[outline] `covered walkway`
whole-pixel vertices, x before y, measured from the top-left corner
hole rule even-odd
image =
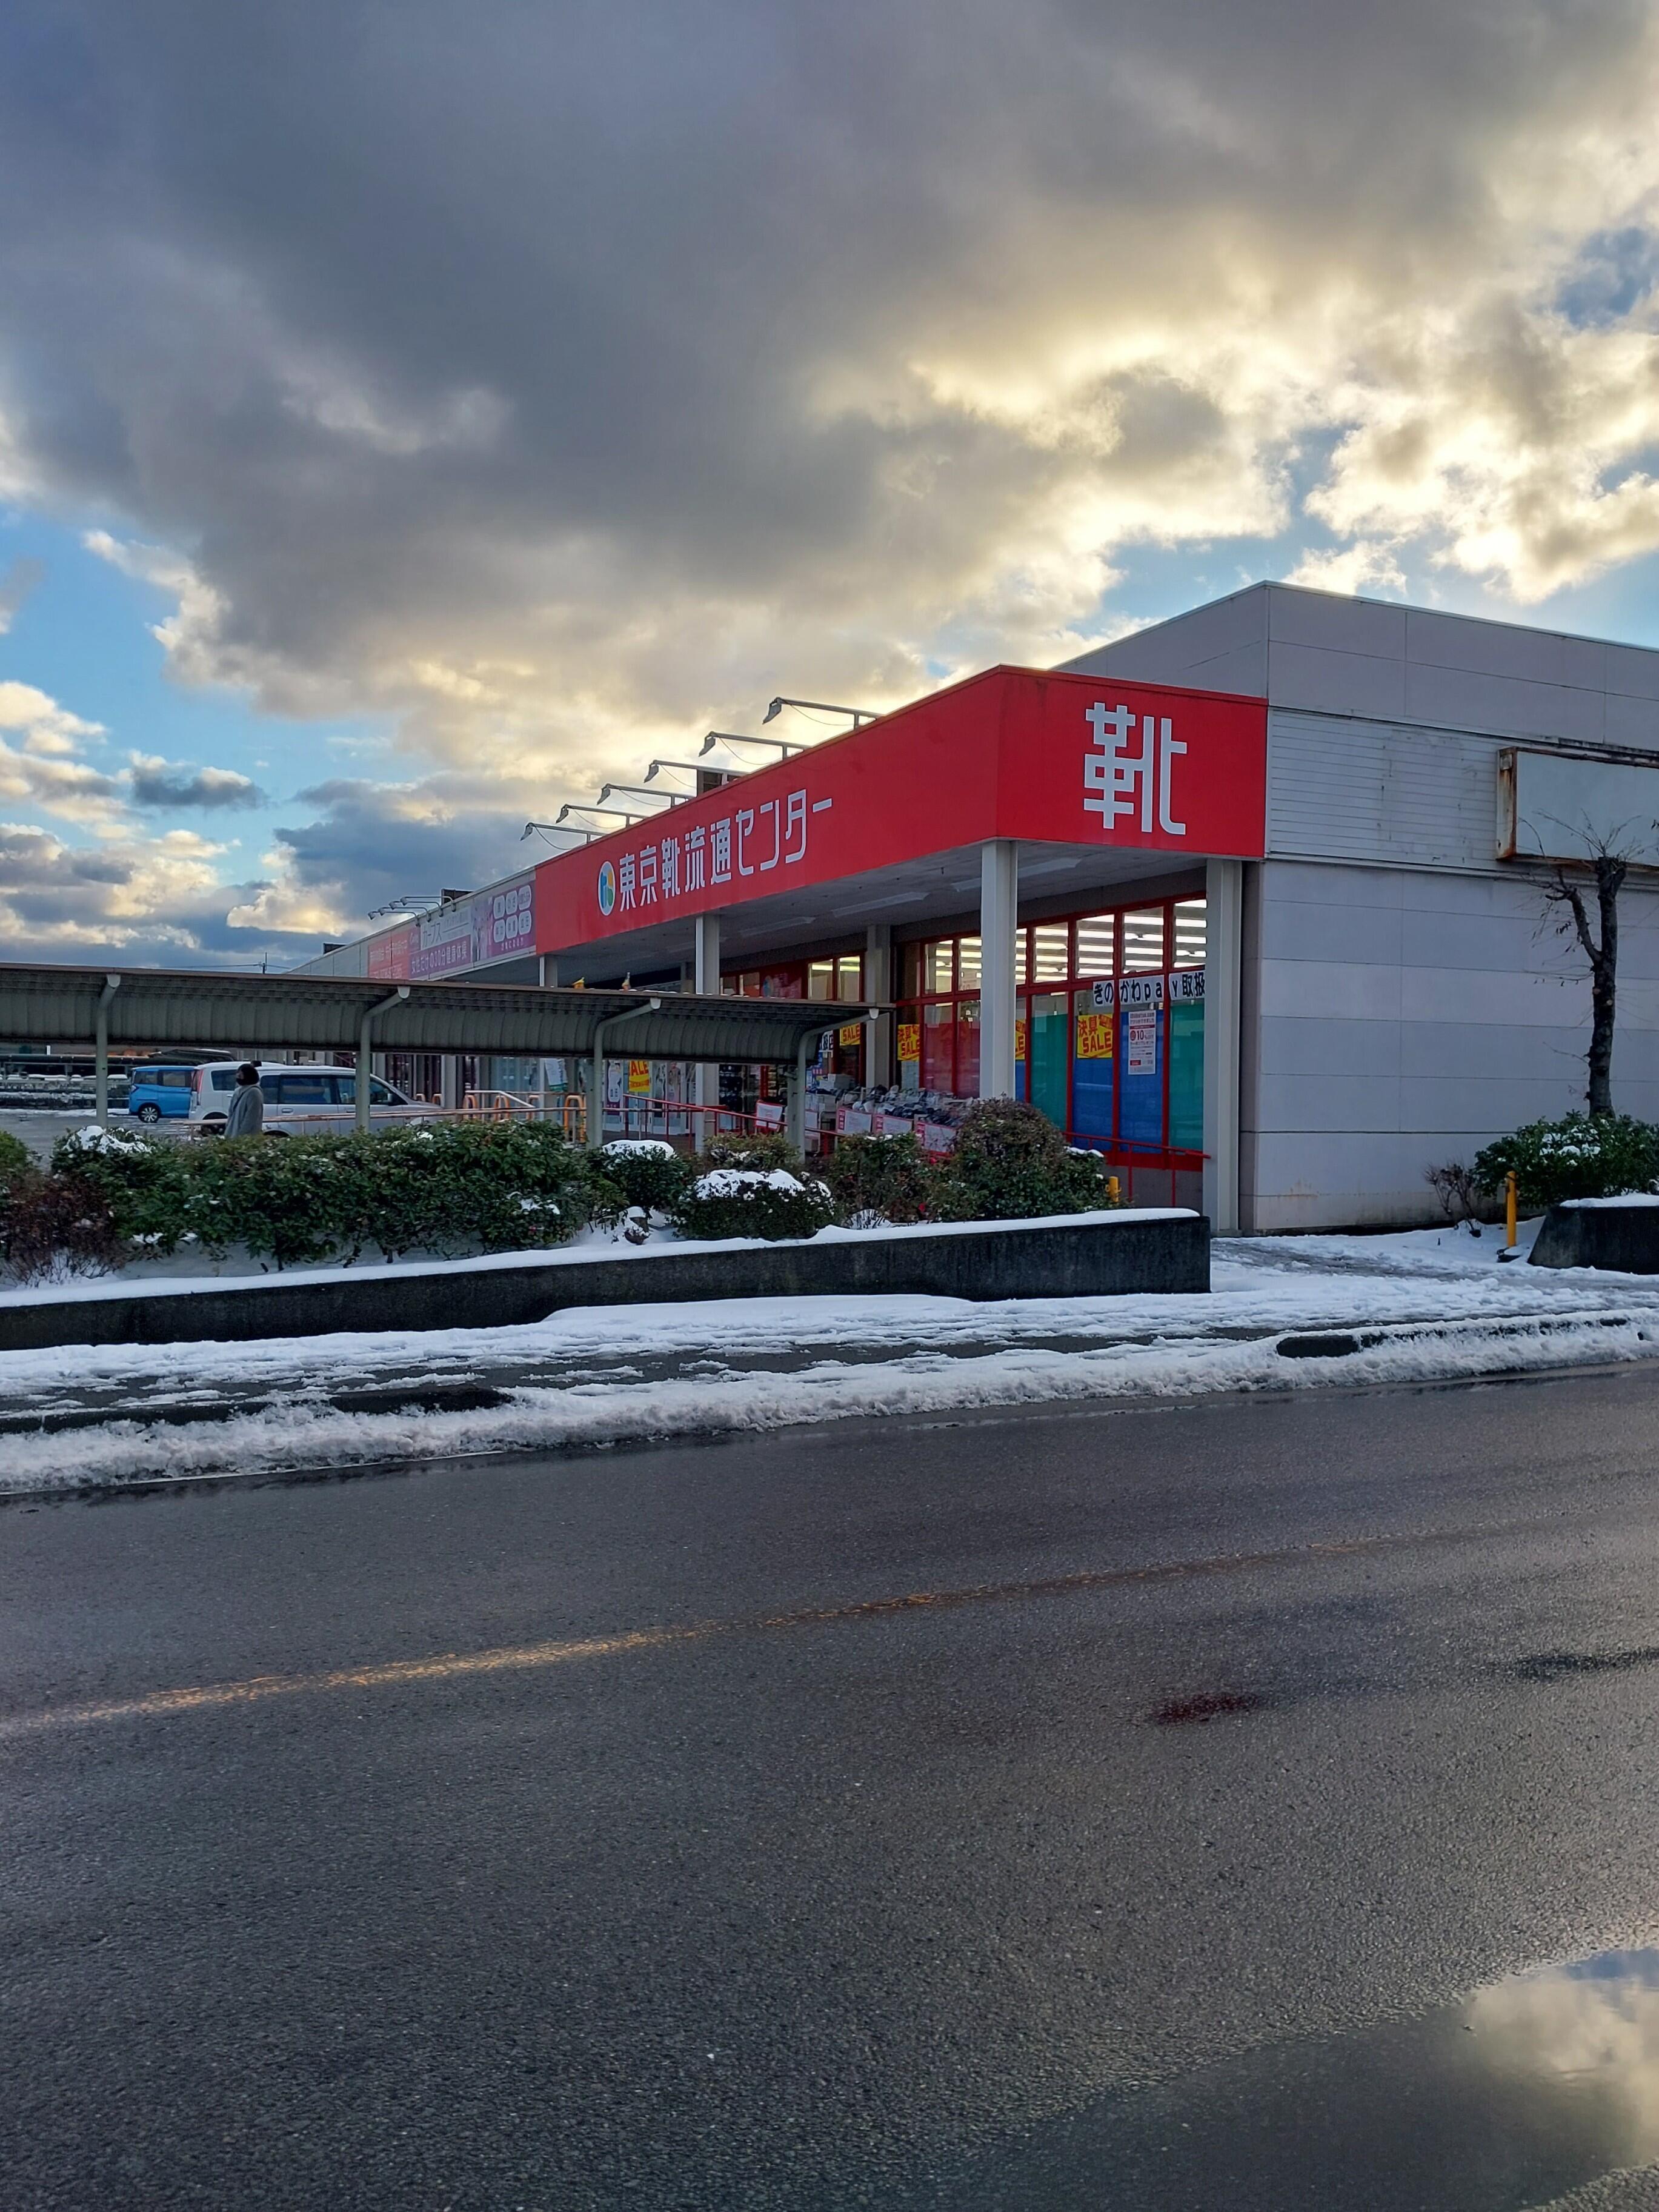
[[[163,1048],[219,1049],[228,1057],[295,1048],[350,1054],[364,1066],[374,1050],[584,1059],[592,1066],[591,1097],[603,1097],[603,1063],[607,1056],[710,1064],[744,1061],[789,1066],[787,1128],[799,1145],[805,1065],[830,1018],[876,1020],[884,1008],[827,1010],[810,1002],[647,991],[564,989],[460,983],[400,983],[304,975],[270,976],[168,969],[86,968],[45,964],[0,965],[0,1042],[94,1046],[98,1120],[107,1121],[109,1054],[112,1045],[148,1053]],[[368,1127],[368,1085],[358,1085],[358,1126]],[[603,1116],[592,1116],[597,1142]]]

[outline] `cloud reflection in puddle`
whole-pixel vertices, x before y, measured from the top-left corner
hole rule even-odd
[[[1505,1978],[1415,2020],[1273,2044],[1144,2091],[1113,2094],[1000,2151],[950,2185],[951,2212],[1528,2212],[1613,2171],[1659,2161],[1659,1950],[1619,1951]],[[946,2199],[924,2194],[914,2204],[943,2204]]]

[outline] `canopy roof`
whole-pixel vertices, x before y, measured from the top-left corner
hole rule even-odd
[[[0,1041],[14,1043],[80,1042],[94,1041],[102,999],[111,1047],[153,1050],[171,1046],[237,1052],[284,1048],[356,1052],[365,1014],[373,1014],[373,1045],[377,1051],[576,1057],[592,1053],[601,1024],[628,1016],[616,1033],[615,1057],[710,1062],[793,1061],[801,1037],[883,1010],[859,1003],[705,996],[635,990],[587,990],[422,982],[396,985],[365,979],[42,965],[0,965]]]

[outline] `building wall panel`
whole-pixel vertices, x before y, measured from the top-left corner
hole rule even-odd
[[[1267,851],[1270,856],[1370,860],[1449,867],[1496,868],[1496,747],[1474,735],[1273,709],[1269,717]]]
[[[1353,1224],[1402,1225],[1437,1218],[1424,1171],[1450,1158],[1469,1159],[1480,1146],[1525,1119],[1559,1115],[1583,1103],[1590,996],[1582,963],[1540,920],[1537,893],[1513,879],[1268,861],[1260,878],[1261,1007],[1249,1115],[1248,1226],[1262,1231]],[[1614,1103],[1622,1109],[1659,1121],[1659,895],[1638,886],[1621,899],[1621,978],[1614,1067]],[[1398,924],[1400,950],[1392,963],[1334,957],[1369,941],[1386,944],[1389,924]]]

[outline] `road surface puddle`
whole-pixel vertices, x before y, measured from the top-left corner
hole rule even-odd
[[[1501,1980],[1426,2016],[1350,2033],[1282,2043],[1206,2067],[1155,2089],[1114,2095],[1001,2151],[953,2185],[956,2212],[1132,2207],[1147,2212],[1515,2212],[1550,2203],[1602,2175],[1659,2160],[1659,1949],[1612,1953]]]

